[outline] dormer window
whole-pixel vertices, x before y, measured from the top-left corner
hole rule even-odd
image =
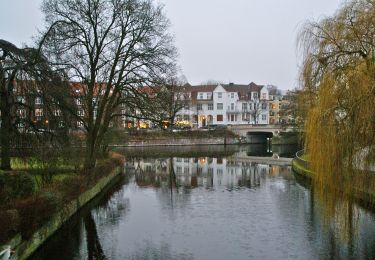
[[[218,98],[222,98],[222,92],[219,92],[218,94]]]
[[[203,98],[203,93],[200,93],[199,95],[199,99],[203,99],[204,97]]]
[[[234,93],[231,93],[231,98],[234,98]]]

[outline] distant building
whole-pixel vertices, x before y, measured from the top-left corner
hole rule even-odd
[[[239,85],[231,83],[229,84],[207,85],[191,86],[188,88],[191,98],[190,106],[184,108],[178,113],[177,120],[189,121],[193,127],[198,128],[214,125],[243,124],[269,124],[269,107],[268,103],[269,95],[268,91],[266,87],[257,85],[253,82],[248,85]]]

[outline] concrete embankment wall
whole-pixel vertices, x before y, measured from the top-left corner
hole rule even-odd
[[[81,194],[80,196],[69,203],[51,217],[51,219],[40,228],[27,240],[22,240],[20,235],[15,236],[12,240],[7,243],[11,248],[15,252],[11,259],[25,259],[30,256],[51,236],[67,221],[85,205],[103,191],[109,187],[115,184],[120,178],[122,174],[122,168],[117,166],[110,174],[105,177],[101,178],[95,185],[95,186]]]
[[[178,146],[201,145],[215,145],[232,144],[236,144],[238,143],[238,139],[230,137],[227,138],[223,137],[219,137],[217,138],[194,138],[190,139],[186,138],[179,138],[163,139],[141,140],[134,140],[130,141],[124,145],[120,145],[123,146],[130,146],[128,147],[137,146]]]

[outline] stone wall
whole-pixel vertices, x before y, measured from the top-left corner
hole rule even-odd
[[[20,235],[18,235],[6,244],[11,245],[11,249],[15,252],[11,259],[25,259],[33,253],[51,236],[82,207],[103,191],[106,188],[110,185],[112,185],[118,180],[122,173],[122,167],[118,167],[112,171],[112,173],[101,179],[95,184],[95,186],[81,194],[78,198],[73,200],[64,207],[58,212],[46,223],[27,240],[22,240]]]

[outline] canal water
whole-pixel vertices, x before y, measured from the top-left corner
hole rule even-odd
[[[345,217],[336,216],[328,221],[324,213],[324,201],[320,201],[306,182],[293,174],[291,167],[275,158],[291,157],[297,148],[290,146],[269,147],[255,146],[205,146],[207,147],[129,148],[120,151],[129,157],[125,167],[126,175],[119,184],[85,208],[68,223],[30,259],[349,259],[375,259],[375,213],[351,203],[350,225],[343,224]],[[263,158],[269,157],[269,162]]]

